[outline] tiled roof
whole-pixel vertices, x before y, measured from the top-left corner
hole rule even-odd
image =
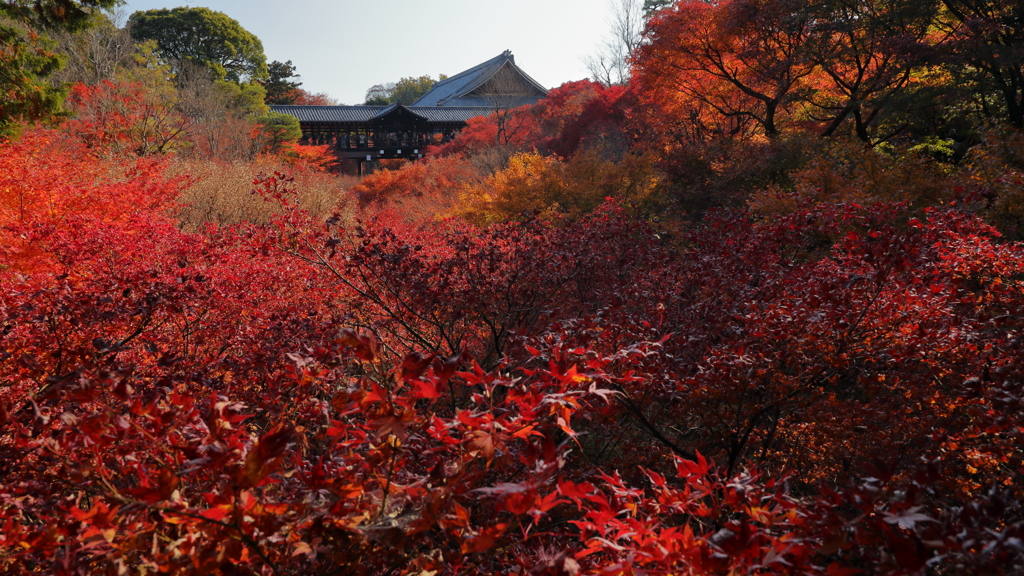
[[[291,106],[275,105],[270,107],[272,111],[292,115],[302,123],[366,123],[381,119],[401,108],[430,122],[445,123],[463,123],[473,117],[490,115],[494,110],[494,102],[472,92],[485,83],[504,67],[516,73],[526,85],[535,90],[535,95],[525,95],[515,102],[501,103],[503,107],[515,107],[536,102],[547,91],[515,65],[514,57],[508,50],[500,55],[454,76],[436,83],[432,89],[411,106],[396,104],[385,106]]]
[[[421,115],[426,116],[431,122],[464,122],[474,117],[490,115],[494,111],[492,107],[487,106],[465,107],[429,107],[426,106],[422,107],[410,107],[410,109]]]
[[[427,120],[427,117],[414,111],[407,107],[399,103],[395,103],[384,108],[374,115],[372,119],[376,120],[381,119],[401,109],[409,112],[413,115],[423,120]]]
[[[366,122],[389,106],[295,106],[275,105],[270,107],[272,111],[291,115],[296,117],[301,122],[323,122],[327,123],[348,122]]]
[[[388,106],[291,106],[275,105],[270,107],[272,111],[291,115],[306,123],[355,123],[368,122],[382,117],[399,106],[396,104]],[[464,122],[473,117],[489,115],[493,111],[493,107],[485,106],[478,107],[405,107],[411,112],[432,122],[443,122],[447,123]]]
[[[514,96],[503,98],[496,103],[494,100],[480,95],[471,94],[466,96],[450,99],[444,105],[433,108],[461,107],[488,108],[494,110],[497,104],[497,108],[506,109],[517,108],[521,106],[534,104],[539,101],[540,96],[523,95],[518,97]],[[427,108],[424,105],[415,109]]]
[[[511,52],[507,50],[498,56],[435,84],[429,92],[413,103],[413,107],[428,106],[471,106],[488,105],[485,99],[468,94],[475,89],[481,86],[503,67],[508,67],[516,72],[528,85],[532,85],[539,95],[546,94],[547,90],[534,80],[515,64],[514,57]],[[531,102],[537,99],[533,98]]]

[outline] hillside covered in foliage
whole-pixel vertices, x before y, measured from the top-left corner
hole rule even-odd
[[[287,81],[294,69],[251,52],[242,73],[195,57],[179,58],[93,10],[111,2],[0,2],[0,73],[2,90],[0,155],[0,574],[519,575],[1024,575],[1024,7],[1011,0],[743,0],[650,2],[641,39],[629,52],[624,82],[568,81],[536,105],[478,118],[420,162],[388,165],[361,179],[338,174],[329,147],[300,145],[297,127],[266,109],[272,97],[323,103]]]

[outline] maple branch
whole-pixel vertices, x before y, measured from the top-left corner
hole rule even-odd
[[[646,417],[641,410],[632,400],[629,395],[621,385],[613,384],[618,388],[616,397],[619,401],[639,422],[644,430],[645,430],[654,438],[678,455],[689,460],[696,460],[698,455],[680,447],[663,435]]]

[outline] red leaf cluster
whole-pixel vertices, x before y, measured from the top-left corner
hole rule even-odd
[[[0,309],[0,572],[86,574],[141,570],[166,573],[539,574],[813,574],[1016,573],[1022,565],[1020,512],[1024,399],[1021,385],[1024,251],[972,216],[949,208],[916,220],[904,205],[821,205],[769,222],[718,212],[674,237],[611,203],[573,223],[529,219],[480,229],[452,221],[419,228],[387,213],[363,222],[316,221],[295,207],[292,181],[281,173],[258,179],[255,192],[282,207],[274,223],[184,233],[159,208],[176,185],[149,171],[130,179],[75,178],[110,168],[94,155],[32,157],[32,137],[0,151],[3,166],[33,162],[39,177],[4,180],[4,234],[30,248],[2,254]]]

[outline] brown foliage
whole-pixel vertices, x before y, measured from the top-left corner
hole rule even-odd
[[[177,210],[178,223],[184,230],[194,231],[202,229],[206,224],[229,225],[243,222],[268,223],[279,211],[279,207],[253,194],[254,180],[261,174],[269,174],[279,170],[287,170],[292,173],[301,191],[296,202],[313,216],[325,218],[335,211],[345,213],[353,208],[349,202],[351,188],[358,181],[355,177],[335,175],[310,169],[298,169],[272,158],[261,157],[255,161],[228,163],[214,160],[182,159],[171,162],[167,171],[168,175],[181,178],[186,184],[177,200],[180,206]]]

